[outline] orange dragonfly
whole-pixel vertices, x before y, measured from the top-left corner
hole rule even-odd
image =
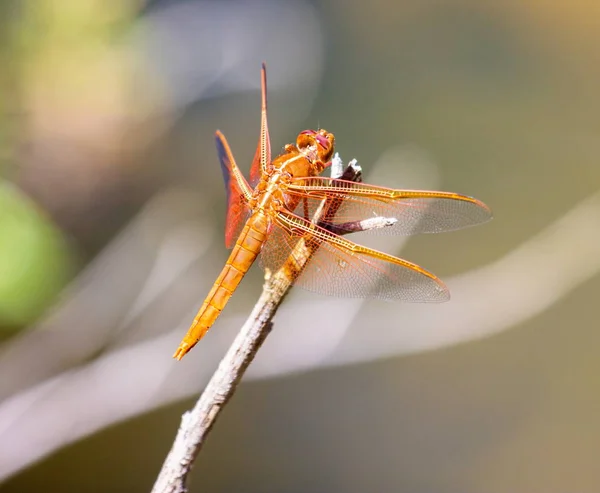
[[[334,135],[324,129],[301,131],[294,144],[286,145],[282,154],[272,160],[267,118],[266,69],[263,63],[261,74],[261,125],[258,146],[251,166],[249,183],[243,176],[222,133],[216,131],[216,142],[226,187],[228,204],[225,239],[226,246],[233,249],[224,267],[174,355],[179,360],[200,340],[214,323],[240,282],[260,253],[263,268],[275,273],[283,267],[292,284],[323,294],[350,297],[370,297],[417,302],[441,302],[449,299],[448,289],[438,277],[413,263],[357,244],[337,234],[351,231],[348,226],[372,217],[395,218],[389,226],[370,231],[404,235],[455,230],[485,222],[491,218],[491,210],[479,200],[455,193],[433,191],[397,190],[344,180],[318,176],[330,163],[334,150]],[[293,259],[299,240],[308,247],[308,262]],[[320,212],[318,223],[310,220]]]

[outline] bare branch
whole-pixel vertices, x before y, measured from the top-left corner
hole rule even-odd
[[[156,493],[160,492],[181,493],[187,491],[186,484],[188,476],[194,461],[221,410],[233,394],[246,369],[272,328],[271,320],[289,288],[289,284],[274,284],[267,281],[262,293],[253,311],[233,342],[201,396],[192,410],[184,414],[173,445],[166,459],[152,491]]]

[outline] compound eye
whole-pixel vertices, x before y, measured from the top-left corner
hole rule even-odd
[[[319,144],[325,149],[329,149],[331,145],[328,139],[324,136],[320,134],[316,134],[316,136],[315,137]]]
[[[304,130],[297,136],[296,144],[298,148],[306,148],[315,144],[315,137],[318,133],[313,130]]]

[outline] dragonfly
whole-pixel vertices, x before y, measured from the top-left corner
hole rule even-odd
[[[215,322],[248,270],[260,255],[262,267],[268,272],[278,272],[282,268],[290,283],[320,294],[348,297],[366,297],[415,302],[442,302],[449,299],[449,290],[436,275],[409,261],[354,243],[345,234],[353,231],[353,226],[368,218],[393,218],[382,228],[370,229],[369,232],[407,235],[455,230],[479,224],[491,219],[491,211],[483,202],[468,196],[449,192],[393,189],[319,175],[331,164],[335,141],[334,135],[325,129],[301,131],[294,144],[287,144],[280,155],[272,159],[267,117],[267,91],[266,68],[264,62],[261,71],[261,116],[259,140],[247,180],[236,163],[226,138],[220,131],[216,132],[216,144],[225,184],[228,205],[225,232],[225,247],[233,248],[225,265],[173,356],[179,360],[198,343]],[[301,250],[304,258],[296,258]],[[305,248],[297,249],[300,242]]]

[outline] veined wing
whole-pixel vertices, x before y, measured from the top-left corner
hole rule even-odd
[[[261,125],[259,139],[256,151],[252,163],[250,171],[250,184],[254,189],[271,160],[271,154],[270,139],[267,118],[267,93],[266,66],[263,62],[261,72]]]
[[[303,218],[286,211],[280,211],[274,219],[268,239],[261,252],[261,265],[274,272],[283,267],[294,284],[311,291],[327,295],[362,298],[371,297],[389,300],[401,300],[415,302],[441,302],[449,299],[449,293],[445,285],[434,275],[412,263],[372,249],[358,245],[309,222]]]
[[[305,218],[310,218],[320,205],[323,199],[327,198],[333,206],[334,213],[329,215],[325,213],[320,223],[325,227],[355,222],[374,217],[384,217],[393,218],[397,220],[392,226],[370,230],[375,233],[408,235],[420,233],[432,233],[455,230],[479,224],[490,220],[492,216],[490,209],[482,202],[471,197],[454,193],[433,191],[407,190],[398,190],[324,177],[312,177],[293,180],[286,188],[285,193],[295,197],[301,197],[302,212],[299,208],[297,212]]]
[[[226,192],[227,200],[227,212],[225,234],[225,241],[227,249],[233,247],[250,213],[248,206],[248,201],[252,194],[250,187],[236,164],[228,144],[223,134],[218,130],[215,137],[218,155],[221,164]]]

